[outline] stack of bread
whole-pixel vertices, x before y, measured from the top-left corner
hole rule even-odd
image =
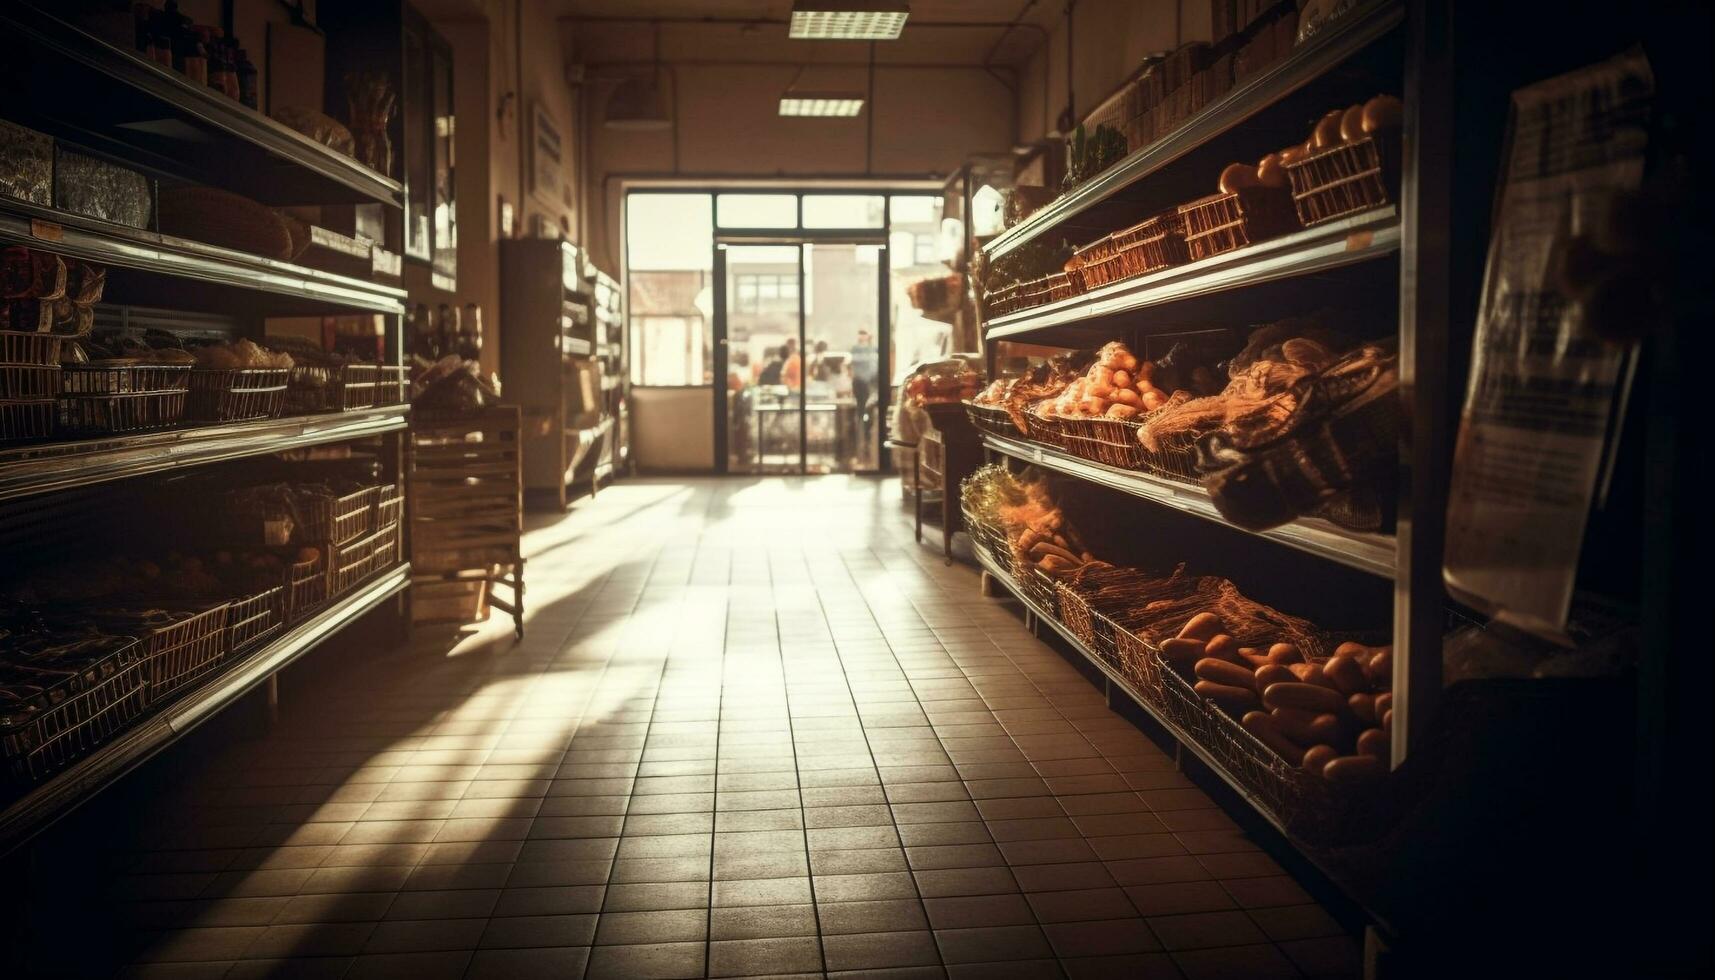
[[[1122,342],[1116,341],[1104,345],[1097,353],[1096,359],[1083,377],[1073,382],[1056,398],[1039,408],[1045,415],[1067,418],[1096,418],[1131,419],[1148,413],[1166,404],[1170,394],[1154,385],[1155,364],[1141,360]]]

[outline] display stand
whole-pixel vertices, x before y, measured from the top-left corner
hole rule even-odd
[[[484,601],[512,615],[515,636],[524,637],[524,559],[521,554],[522,490],[519,407],[505,404],[466,414],[419,412],[412,421],[407,477],[414,578],[411,600],[413,625],[429,622],[468,621]],[[495,584],[511,589],[510,601],[491,594]]]

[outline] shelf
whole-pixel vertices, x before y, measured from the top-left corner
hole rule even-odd
[[[0,73],[14,91],[30,93],[29,117],[14,120],[88,146],[171,179],[222,187],[271,205],[378,203],[401,206],[401,184],[212,89],[99,38],[35,6],[8,3],[0,13],[0,29],[11,40],[11,53]],[[259,50],[261,38],[252,38],[252,52]]]
[[[1161,479],[1145,473],[1109,466],[1075,457],[1038,444],[982,433],[982,442],[987,448],[1014,458],[1149,501],[1248,533],[1385,578],[1394,578],[1396,562],[1396,543],[1393,536],[1350,531],[1321,519],[1305,518],[1266,531],[1250,532],[1230,524],[1221,516],[1207,492],[1200,487]]]
[[[975,548],[975,553],[981,566],[990,576],[998,581],[1039,621],[1051,627],[1057,634],[1105,677],[1110,685],[1120,690],[1144,711],[1177,742],[1194,755],[1252,808],[1284,836],[1290,837],[1278,816],[1220,764],[1208,750],[1140,695],[1127,679],[1082,642],[1069,628],[1035,604],[1022,590],[1008,571],[1002,568],[981,548]]]
[[[0,810],[0,855],[9,852],[137,767],[145,761],[326,639],[410,585],[410,566],[403,563],[360,586],[354,593],[290,628],[276,640],[233,663],[202,685],[179,696],[86,758]]]
[[[1310,276],[1398,254],[1401,238],[1398,209],[1390,206],[1336,220],[1213,257],[1110,284],[1075,297],[994,318],[987,323],[986,337],[990,339],[1015,339],[1070,329],[1095,330],[1123,316],[1158,307],[1225,294],[1277,281]]]
[[[1080,215],[1197,148],[1236,127],[1259,112],[1319,78],[1404,22],[1405,4],[1385,1],[1312,39],[1293,54],[1261,74],[1238,85],[1190,119],[1178,129],[1144,147],[995,237],[983,248],[991,263],[1044,233]]]
[[[0,500],[8,499],[215,462],[401,431],[408,427],[408,404],[364,410],[222,424],[79,441],[33,444],[0,449]]]
[[[308,315],[349,311],[403,314],[405,290],[182,239],[8,200],[0,204],[0,244],[18,244],[80,258],[109,267],[108,293],[130,303],[187,309],[207,298],[213,307],[253,315]],[[285,298],[281,303],[260,304],[256,298],[257,291]],[[193,283],[213,290],[209,296],[198,298],[185,284]],[[154,276],[171,277],[182,282],[160,283]],[[148,276],[125,276],[123,270],[152,274]]]

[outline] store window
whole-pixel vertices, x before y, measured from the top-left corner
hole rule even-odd
[[[754,229],[761,228],[793,228],[799,226],[798,197],[794,194],[723,194],[717,196],[716,218],[718,225],[724,228]]]
[[[639,385],[707,385],[712,364],[711,339],[714,206],[711,195],[668,192],[641,192],[628,195],[625,204],[628,304],[631,346],[631,381]]]
[[[885,219],[884,197],[877,195],[840,195],[810,194],[803,198],[803,227],[808,228],[881,228]]]
[[[751,313],[795,313],[798,308],[799,286],[797,273],[787,274],[736,274],[733,279],[734,295],[731,308],[736,312]]]

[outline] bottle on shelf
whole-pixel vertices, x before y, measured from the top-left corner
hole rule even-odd
[[[218,29],[210,29],[211,33],[208,77],[205,82],[209,87],[223,94],[229,94],[229,89],[234,86],[235,81],[228,55],[227,43],[223,32]]]
[[[459,355],[468,360],[480,360],[483,341],[483,331],[481,309],[478,304],[472,302],[465,304],[464,309]]]
[[[199,25],[194,28],[187,40],[187,46],[178,59],[187,78],[193,82],[200,84],[209,84],[210,52],[215,29]]]
[[[248,57],[246,49],[236,47],[235,52],[239,99],[242,104],[252,109],[259,109],[259,77],[258,70]]]

